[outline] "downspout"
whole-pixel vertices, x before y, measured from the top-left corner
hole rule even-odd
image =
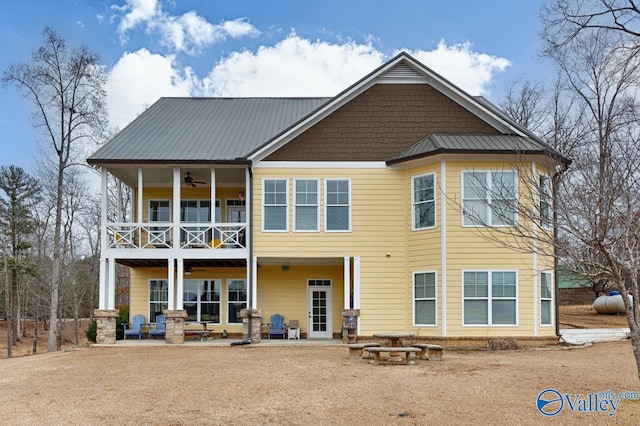
[[[552,189],[553,216],[554,242],[553,240],[554,248],[554,288],[555,302],[555,332],[557,337],[561,337],[560,330],[560,323],[559,319],[560,307],[559,281],[558,274],[558,259],[556,247],[558,239],[557,218],[557,187],[563,174],[568,168],[568,164],[563,164],[560,170],[555,172],[553,176]]]
[[[250,344],[252,338],[253,296],[253,268],[253,225],[252,221],[253,215],[253,177],[251,164],[248,165],[249,181],[249,187],[246,193],[250,195],[245,198],[248,200],[248,218],[247,220],[250,224],[250,228],[246,239],[249,249],[247,266],[249,269],[248,275],[249,281],[247,284],[248,290],[248,306],[249,310],[248,323],[248,340]]]

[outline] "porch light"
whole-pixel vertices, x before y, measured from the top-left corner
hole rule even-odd
[[[244,201],[245,193],[244,191],[239,191],[238,196],[238,197],[240,201]]]

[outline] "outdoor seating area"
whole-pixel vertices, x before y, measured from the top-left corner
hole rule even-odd
[[[384,341],[384,345],[378,342],[369,342],[350,344],[348,346],[350,359],[368,359],[370,363],[375,365],[384,364],[396,364],[415,365],[415,359],[426,360],[441,361],[444,348],[440,345],[421,343],[415,343],[411,342],[405,345],[402,339],[413,338],[414,334],[410,332],[387,332],[385,333],[375,333],[373,337]]]

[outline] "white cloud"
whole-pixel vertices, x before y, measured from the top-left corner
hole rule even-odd
[[[126,0],[126,5],[121,7],[111,6],[114,10],[124,13],[117,29],[123,42],[127,41],[127,32],[134,29],[139,25],[143,25],[147,32],[159,34],[161,44],[173,52],[183,52],[194,55],[199,53],[202,49],[229,37],[240,38],[247,36],[254,37],[261,33],[244,18],[228,21],[215,25],[209,22],[194,11],[190,11],[178,16],[169,14],[163,11],[157,0]]]
[[[371,46],[349,42],[342,44],[333,44],[323,41],[311,41],[292,34],[274,46],[262,46],[255,53],[250,51],[236,52],[218,62],[203,82],[205,93],[221,96],[330,96],[338,93],[383,63],[383,55]]]
[[[160,12],[160,7],[157,0],[126,0],[126,5],[121,7],[115,6],[111,6],[115,10],[127,12],[123,17],[118,27],[118,31],[121,37],[126,37],[126,32],[134,28],[144,22],[151,20],[154,16]]]
[[[145,49],[123,55],[110,72],[107,85],[107,99],[111,122],[122,127],[132,120],[145,108],[163,96],[333,96],[368,74],[389,58],[369,44],[359,44],[351,41],[343,44],[332,44],[325,41],[304,39],[293,33],[273,46],[263,46],[254,51],[235,52],[217,62],[206,77],[197,77],[191,68],[180,64],[174,57],[151,53]],[[496,75],[510,64],[506,59],[472,51],[470,43],[448,46],[443,41],[432,51],[421,50],[408,53],[444,77],[473,95],[486,94],[488,86]]]
[[[420,50],[408,53],[443,77],[455,84],[472,95],[486,95],[488,87],[496,73],[504,71],[510,63],[507,59],[473,51],[470,42],[448,46],[444,41],[440,41],[436,49],[430,51]]]
[[[190,68],[179,69],[175,62],[173,57],[153,54],[144,48],[132,53],[125,53],[119,60],[109,73],[106,86],[107,96],[107,105],[109,112],[111,124],[122,128],[149,106],[163,96],[190,96],[194,91],[195,78]]]

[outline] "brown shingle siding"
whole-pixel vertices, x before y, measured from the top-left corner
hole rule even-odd
[[[271,161],[385,161],[393,157],[426,136],[433,133],[499,133],[498,131],[430,86],[417,84],[379,84],[366,91],[310,129],[269,156],[266,160]]]

